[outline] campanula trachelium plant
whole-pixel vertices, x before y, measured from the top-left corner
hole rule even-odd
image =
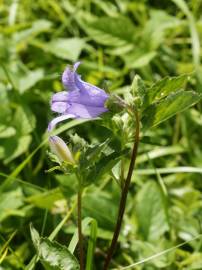
[[[72,153],[69,148],[62,139],[57,136],[50,135],[49,141],[51,150],[59,159],[61,169],[65,175],[68,171],[75,174],[77,178],[77,201],[79,264],[80,269],[84,270],[85,262],[84,248],[82,226],[82,196],[85,189],[92,183],[94,179],[100,178],[107,170],[111,170],[117,163],[122,168],[119,178],[116,180],[120,187],[121,193],[117,216],[111,243],[108,249],[103,268],[103,270],[108,270],[113,255],[117,245],[126,206],[127,197],[138,152],[139,142],[141,138],[141,132],[164,121],[177,112],[185,109],[199,101],[201,96],[192,91],[188,91],[178,90],[179,82],[183,85],[187,78],[187,76],[180,78],[166,79],[159,83],[158,82],[148,90],[139,76],[135,76],[129,94],[126,96],[109,95],[102,89],[81,80],[80,75],[76,72],[80,62],[76,62],[73,67],[67,67],[63,73],[62,78],[62,83],[66,90],[53,95],[51,101],[51,111],[61,114],[48,123],[48,131],[51,132],[58,123],[68,119],[91,119],[96,118],[109,110],[110,114],[103,119],[103,125],[116,130],[114,134],[120,143],[114,150],[110,143],[116,138],[110,138],[99,145],[81,147],[79,151]],[[123,172],[125,155],[130,152],[129,148],[132,149],[129,162],[127,176]],[[89,255],[86,264],[92,266],[92,255],[89,263]],[[168,89],[163,91],[164,88]]]

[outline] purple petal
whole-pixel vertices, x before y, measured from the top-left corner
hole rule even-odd
[[[61,113],[65,113],[67,110],[69,106],[67,102],[68,100],[68,92],[64,91],[62,91],[62,92],[54,94],[51,101],[51,110],[55,112]]]
[[[80,61],[79,61],[75,63],[73,67],[73,70],[75,73],[78,67],[81,63]]]
[[[59,93],[54,94],[51,101],[51,107],[52,111],[60,113],[62,115],[53,119],[48,126],[48,130],[50,131],[60,122],[70,118],[94,118],[107,111],[109,111],[104,107],[105,103],[109,96],[105,91],[91,84],[85,82],[81,80],[80,76],[76,72],[76,71],[81,62],[76,62],[72,68],[67,67],[63,73],[62,77],[62,81],[65,87],[68,91],[63,91]]]
[[[52,100],[50,101],[55,102],[60,102],[58,101],[66,102],[68,99],[68,92],[66,91],[62,91],[58,93],[57,93],[52,96]]]
[[[72,118],[76,118],[76,116],[72,114],[66,114],[55,118],[49,123],[48,128],[48,132],[52,131],[55,126],[60,122],[64,121],[64,120]]]
[[[79,118],[93,118],[97,117],[101,114],[109,110],[103,107],[87,106],[82,104],[72,103],[72,104],[68,109],[68,113],[71,114],[72,114]]]
[[[51,104],[51,110],[55,112],[61,113],[65,113],[67,110],[69,106],[67,102],[68,102],[68,92],[64,91],[62,91],[62,92],[54,94],[52,97]]]
[[[70,105],[66,102],[53,102],[51,105],[51,110],[55,112],[61,113],[65,113],[69,107]]]
[[[65,87],[70,91],[72,91],[79,90],[76,85],[75,83],[75,79],[79,79],[79,75],[76,72],[77,69],[80,64],[80,62],[76,62],[74,65],[73,70],[69,67],[66,68],[62,75],[62,82]]]

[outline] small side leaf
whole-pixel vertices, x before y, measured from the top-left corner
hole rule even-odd
[[[101,153],[107,145],[109,143],[110,139],[108,139],[102,143],[94,145],[94,146],[88,148],[85,153],[86,157],[87,160],[89,161],[93,161],[97,160],[97,159]]]
[[[134,79],[133,80],[131,88],[132,92],[132,94],[137,100],[139,97],[140,101],[140,104],[142,108],[146,108],[147,104],[147,100],[145,98],[147,95],[147,93],[145,85],[143,81],[140,77],[139,75],[135,75]]]

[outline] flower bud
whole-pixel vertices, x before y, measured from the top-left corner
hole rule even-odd
[[[65,162],[73,164],[75,164],[75,161],[70,150],[63,140],[60,137],[56,136],[50,136],[49,139],[49,143],[51,151],[58,157],[61,162]]]

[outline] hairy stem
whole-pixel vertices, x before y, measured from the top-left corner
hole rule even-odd
[[[126,180],[125,181],[122,191],[121,197],[119,205],[118,215],[116,224],[113,236],[110,247],[109,247],[108,251],[103,270],[107,270],[109,266],[111,260],[115,249],[117,244],[118,239],[120,232],[122,222],[125,209],[126,205],[127,196],[134,168],[137,155],[138,148],[139,142],[139,137],[140,127],[138,111],[135,111],[135,118],[136,124],[135,137],[130,163]]]
[[[83,243],[82,226],[82,218],[81,214],[82,204],[82,191],[81,188],[78,192],[77,199],[77,205],[78,221],[78,234],[79,242],[78,240],[79,252],[79,258],[80,266],[80,270],[84,270],[84,258],[83,247]]]

